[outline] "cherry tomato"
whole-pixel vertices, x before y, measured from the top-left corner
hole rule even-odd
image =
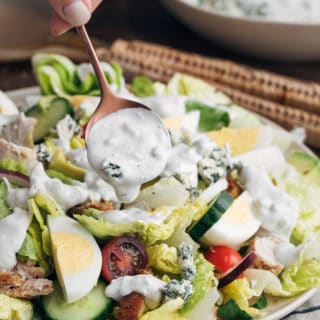
[[[205,258],[214,265],[217,271],[223,273],[227,271],[239,263],[242,259],[241,255],[235,250],[234,249],[227,246],[220,245],[218,246],[212,246],[209,250],[204,253]]]
[[[121,276],[128,275],[134,275],[138,273],[140,269],[144,268],[147,264],[147,254],[144,246],[142,242],[134,237],[128,236],[121,236],[114,238],[106,244],[102,250],[102,275],[106,281],[110,282],[114,279]]]

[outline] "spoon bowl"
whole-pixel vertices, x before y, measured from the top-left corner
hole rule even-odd
[[[101,99],[98,106],[95,111],[90,118],[87,124],[85,132],[85,139],[87,142],[89,133],[95,123],[104,117],[108,115],[121,109],[134,108],[141,108],[150,110],[148,107],[138,102],[119,97],[114,94],[111,89],[108,83],[104,73],[102,69],[93,45],[87,32],[85,26],[80,26],[76,28],[80,37],[82,40],[85,47],[96,76],[98,81],[99,86],[101,91]]]

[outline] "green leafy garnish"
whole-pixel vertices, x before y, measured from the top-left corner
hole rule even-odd
[[[232,299],[227,302],[219,307],[217,313],[219,317],[225,320],[229,320],[233,319],[238,320],[248,320],[252,319],[252,317],[244,311],[239,308],[239,307],[233,299]]]
[[[131,87],[131,89],[132,93],[139,97],[143,97],[155,95],[155,90],[153,82],[148,78],[144,76],[136,76],[133,80]]]
[[[201,131],[205,131],[218,130],[229,125],[230,119],[228,112],[218,109],[197,101],[189,100],[191,101],[187,101],[185,106],[187,112],[198,110],[200,111],[200,115],[199,128]]]
[[[251,306],[258,309],[262,309],[266,307],[267,307],[267,299],[265,294],[263,293],[262,293],[258,300]]]

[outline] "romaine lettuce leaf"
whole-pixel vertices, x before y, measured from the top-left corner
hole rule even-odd
[[[178,298],[174,300],[170,300],[163,304],[158,308],[154,310],[148,312],[142,316],[140,320],[164,320],[162,319],[171,320],[183,320],[187,319],[178,312],[178,311],[183,305],[183,300],[180,298]]]
[[[136,76],[133,80],[132,84],[131,85],[131,90],[133,94],[139,97],[143,97],[155,95],[155,89],[152,80],[147,77],[143,76]]]
[[[188,75],[177,73],[169,80],[166,90],[168,94],[175,94],[188,96],[196,100],[208,103],[213,106],[220,105],[231,105],[232,103],[229,97],[222,92],[218,91],[210,84],[200,79]]]
[[[301,251],[299,256],[297,260],[290,266],[285,268],[281,274],[280,279],[284,290],[290,293],[291,297],[309,289],[319,287],[320,283],[320,259],[319,236],[318,238],[309,243],[306,243]]]
[[[218,109],[197,101],[190,101],[190,100],[186,102],[186,111],[189,112],[199,110],[200,112],[199,130],[207,132],[213,130],[218,130],[229,125],[230,121],[229,113],[225,111]]]
[[[0,319],[7,320],[32,320],[33,318],[33,309],[32,304],[30,301],[14,298],[1,294],[0,295]]]
[[[226,303],[231,300],[233,300],[241,310],[245,312],[252,317],[258,317],[263,315],[263,312],[258,309],[249,306],[249,301],[252,297],[256,296],[256,291],[251,288],[249,280],[245,278],[241,278],[233,281],[228,285],[221,289],[223,296],[223,302]]]
[[[11,211],[7,202],[7,187],[5,182],[4,181],[0,179],[0,220],[4,218],[9,215]]]
[[[157,270],[161,272],[175,274],[180,274],[181,270],[179,266],[177,251],[176,247],[170,247],[165,243],[161,243],[147,248],[147,252],[149,260],[149,265]]]
[[[89,216],[86,214],[90,214],[90,211],[85,211],[83,215],[75,215],[74,217],[90,231],[96,238],[105,238],[123,235],[124,234],[137,234],[144,242],[148,247],[159,241],[164,241],[170,238],[173,234],[176,228],[181,227],[182,224],[185,228],[192,223],[193,219],[202,214],[205,209],[206,211],[206,206],[200,199],[199,202],[192,203],[188,203],[185,205],[172,211],[172,213],[159,225],[152,223],[148,224],[138,221],[129,223],[115,224],[109,222],[98,218],[98,216]],[[180,242],[173,246],[178,246]]]
[[[291,235],[291,242],[297,245],[305,242],[314,234],[320,232],[320,187],[312,183],[304,176],[295,171],[292,166],[288,166],[286,170],[282,176],[274,176],[277,182],[277,186],[288,193],[290,195],[295,198],[299,205],[300,211],[297,223]]]
[[[202,299],[210,292],[213,287],[214,282],[213,265],[204,258],[202,254],[198,254],[195,258],[196,273],[195,277],[193,281],[193,292],[192,296],[188,299],[183,308],[180,312],[184,315],[186,315],[191,312]]]
[[[81,79],[78,73],[80,66],[76,66],[70,59],[64,56],[56,54],[36,54],[32,59],[32,65],[42,92],[45,95],[72,95],[77,94],[98,95],[100,94],[98,84],[96,78],[93,73],[89,72],[85,77]],[[112,70],[112,74],[111,74],[105,70],[105,74],[107,79],[110,84],[115,84],[118,90],[123,86],[122,70],[118,65],[114,64],[110,66],[108,64],[108,69]]]

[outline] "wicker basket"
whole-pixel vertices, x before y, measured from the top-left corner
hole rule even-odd
[[[98,51],[100,58],[120,62],[128,78],[138,74],[143,74],[155,80],[167,82],[174,73],[179,72],[187,73],[203,79],[211,83],[218,89],[229,95],[235,103],[260,114],[278,123],[288,129],[303,127],[307,130],[307,144],[320,149],[320,84],[300,81],[268,72],[254,69],[228,61],[186,53],[163,46],[137,41],[116,40],[110,49],[102,49]]]

